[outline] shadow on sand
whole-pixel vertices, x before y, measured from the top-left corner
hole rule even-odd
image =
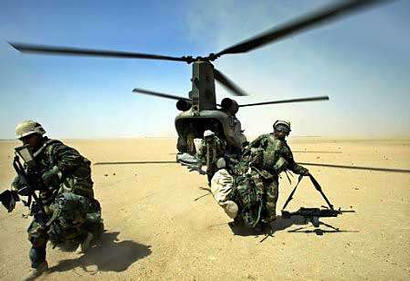
[[[322,235],[325,233],[355,232],[359,231],[353,231],[341,230],[332,226],[328,224],[323,223],[319,224],[326,227],[324,228],[316,228],[308,221],[304,217],[300,216],[293,216],[290,218],[283,218],[280,216],[278,216],[272,227],[265,226],[262,230],[249,229],[241,225],[237,225],[229,222],[229,226],[235,235],[244,236],[253,236],[257,237],[260,235],[265,235],[265,237],[259,242],[263,242],[268,236],[273,237],[274,233],[278,231],[282,231],[287,229],[295,225],[303,226],[287,231],[293,233],[307,233],[305,234],[313,233],[317,235]]]
[[[68,271],[80,267],[87,272],[108,271],[119,272],[124,271],[132,264],[138,260],[143,258],[151,254],[150,246],[143,245],[130,240],[127,240],[118,242],[118,238],[119,232],[104,232],[94,246],[79,258],[62,260],[55,266],[49,269],[49,273]],[[97,269],[91,271],[86,268],[91,266]]]
[[[300,216],[296,216],[292,217],[289,219],[285,219],[280,216],[278,216],[272,228],[270,227],[265,227],[261,230],[250,229],[245,227],[242,225],[238,225],[233,223],[229,223],[229,226],[234,234],[236,235],[243,236],[248,236],[269,235],[267,234],[272,235],[277,231],[281,231],[286,229],[294,225],[307,225],[307,223],[304,218]]]

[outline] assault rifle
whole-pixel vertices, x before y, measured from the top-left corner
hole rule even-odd
[[[43,184],[41,178],[41,174],[29,149],[28,145],[26,145],[15,148],[15,156],[13,162],[13,166],[19,178],[19,189],[15,191],[6,190],[0,194],[0,201],[10,213],[14,208],[15,202],[20,201],[20,196],[27,196],[27,201],[21,200],[25,206],[27,206],[30,210],[30,215],[33,215],[42,227],[46,227],[47,222],[47,218],[42,201],[37,197],[36,190],[43,190]],[[25,166],[20,162],[20,158],[24,160]]]

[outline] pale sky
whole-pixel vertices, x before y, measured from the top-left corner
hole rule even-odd
[[[19,53],[8,45],[8,41],[151,53],[175,56],[192,55],[207,55],[211,52],[216,52],[333,1],[324,0],[230,1],[215,0],[207,1],[49,1],[17,1],[1,0],[0,8],[0,138],[13,138],[15,125],[26,118],[42,122],[50,137],[77,138],[158,136],[175,136],[174,119],[178,113],[174,101],[130,93],[134,87],[187,96],[190,89],[191,64],[164,61],[30,55]],[[238,114],[246,134],[253,136],[271,131],[272,123],[277,119],[291,120],[293,135],[360,137],[410,136],[410,1],[401,0],[358,13],[245,54],[227,55],[215,62],[215,66],[252,95],[238,98],[238,104],[281,99],[325,95],[330,96],[330,101],[242,108]],[[217,86],[218,100],[230,95]]]

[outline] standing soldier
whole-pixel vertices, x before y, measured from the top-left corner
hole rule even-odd
[[[82,156],[78,151],[64,144],[60,141],[50,139],[43,134],[47,133],[40,124],[32,120],[19,123],[16,128],[17,138],[27,146],[35,161],[36,171],[32,175],[27,168],[26,173],[40,183],[39,200],[45,216],[46,223],[39,221],[39,216],[34,213],[34,218],[28,229],[28,238],[32,245],[29,254],[32,270],[26,280],[31,280],[39,276],[49,268],[46,259],[46,246],[48,239],[55,245],[70,245],[76,247],[79,243],[82,251],[87,250],[92,240],[103,231],[100,203],[94,198],[93,185],[91,177],[90,161]],[[27,184],[22,176],[18,175],[12,183],[12,189],[17,192],[26,188]],[[32,205],[32,214],[34,207]]]
[[[266,203],[266,212],[264,221],[267,223],[272,223],[276,218],[276,205],[278,198],[278,187],[279,189],[278,175],[282,172],[288,170],[288,169],[297,174],[307,176],[309,175],[309,170],[295,163],[291,150],[286,141],[286,138],[289,134],[291,130],[289,121],[277,120],[273,125],[273,133],[260,136],[249,144],[250,150],[255,152],[256,156],[253,160],[253,165],[259,170],[259,181],[255,181],[256,185],[260,184],[263,185],[266,195],[265,201]]]
[[[226,147],[226,143],[222,140],[216,136],[214,132],[210,130],[206,130],[204,133],[204,138],[202,142],[201,148],[199,149],[198,156],[204,163],[207,167],[206,171],[208,179],[209,186],[212,178],[214,174],[218,169],[216,165],[216,161],[221,157],[224,157]]]

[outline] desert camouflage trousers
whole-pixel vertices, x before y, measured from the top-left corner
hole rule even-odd
[[[276,219],[276,206],[278,198],[278,191],[279,185],[278,178],[274,176],[267,179],[261,176],[256,173],[252,173],[252,178],[254,183],[257,190],[260,190],[263,195],[262,200],[265,203],[263,207],[263,213],[261,214],[263,221],[268,222],[272,221]]]
[[[266,202],[266,206],[265,210],[266,210],[265,218],[268,222],[272,221],[276,219],[276,207],[278,198],[279,190],[279,183],[277,178],[273,178],[275,179],[267,180],[262,180],[262,184],[264,185],[265,194],[266,198],[265,198],[264,202]]]

